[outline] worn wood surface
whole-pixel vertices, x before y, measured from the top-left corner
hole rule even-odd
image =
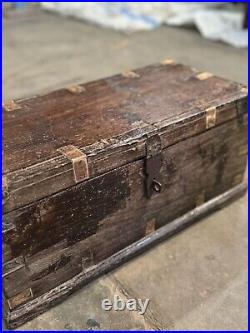
[[[182,230],[203,217],[223,207],[232,201],[244,194],[247,188],[247,184],[241,184],[237,186],[211,200],[192,210],[186,214],[170,223],[160,228],[156,231],[147,235],[142,239],[116,253],[107,259],[101,262],[87,271],[82,271],[69,280],[53,289],[41,296],[29,301],[25,304],[15,309],[11,312],[7,311],[7,304],[5,307],[5,318],[8,328],[13,329],[31,319],[46,311],[50,307],[55,305],[63,301],[67,297],[79,288],[90,282],[93,278],[97,278],[102,274],[104,274],[144,251],[154,244],[156,244]]]
[[[88,269],[120,250],[145,236],[150,231],[152,232],[160,227],[242,182],[247,158],[246,152],[247,142],[247,116],[244,123],[239,125],[238,120],[232,120],[220,126],[171,146],[163,151],[162,181],[163,191],[149,199],[145,195],[145,185],[144,162],[141,160],[116,169],[108,173],[47,198],[19,210],[4,215],[3,224],[6,229],[3,235],[4,245],[11,250],[12,260],[6,263],[6,274],[3,280],[6,297],[11,299],[31,287],[33,297],[37,297],[84,270]]]
[[[42,96],[3,104],[3,172],[6,184],[3,211],[7,212],[67,188],[74,185],[72,163],[57,150],[68,145],[73,145],[79,148],[87,155],[89,166],[89,177],[93,177],[140,158],[146,154],[143,145],[138,144],[150,133],[159,131],[163,134],[163,147],[178,141],[180,131],[180,139],[199,133],[205,129],[206,119],[206,110],[211,107],[217,107],[218,113],[216,121],[217,125],[237,116],[237,108],[236,101],[240,99],[246,99],[247,89],[238,84],[205,73],[199,73],[194,70],[179,64],[171,63],[150,66],[134,71],[135,76],[119,75],[78,86],[78,89],[64,89]],[[241,107],[246,113],[246,107]]]
[[[17,101],[10,111],[4,103],[3,108],[3,146],[4,150],[3,165],[4,174],[10,172],[43,162],[58,155],[56,152],[57,148],[70,144],[83,148],[102,140],[112,138],[134,129],[188,113],[199,110],[203,111],[210,106],[216,99],[218,104],[225,101],[240,91],[240,86],[229,81],[214,77],[209,77],[203,80],[198,79],[195,72],[188,67],[181,65],[170,64],[151,66],[137,70],[138,77],[129,77],[118,75],[111,78],[100,80],[83,85],[83,92],[75,93],[66,89],[61,90],[39,97]]]
[[[168,62],[110,78],[62,90],[36,98],[4,104],[3,113],[4,144],[2,185],[3,189],[3,282],[7,323],[13,326],[26,320],[44,309],[96,275],[100,267],[113,267],[111,257],[121,252],[123,258],[133,244],[140,249],[144,237],[150,237],[173,221],[209,202],[214,202],[208,210],[221,204],[220,200],[216,204],[216,198],[226,192],[231,196],[242,191],[242,185],[247,159],[247,89],[238,84],[218,78],[206,72],[198,73],[187,67]],[[160,145],[159,160],[162,164],[159,174],[162,191],[149,197],[146,192],[147,165],[146,161],[150,139],[155,137]],[[188,214],[188,221],[194,218]],[[232,188],[241,189],[230,192]]]

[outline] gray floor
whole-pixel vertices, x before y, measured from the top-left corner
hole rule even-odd
[[[21,327],[28,330],[61,330],[106,329],[227,330],[247,330],[247,196],[156,247],[82,289],[60,305]],[[136,33],[130,35],[103,29],[76,21],[37,11],[32,17],[26,13],[18,15],[9,15],[3,21],[3,100],[28,96],[65,86],[77,82],[84,82],[160,61],[165,58],[170,58],[193,66],[243,83],[247,83],[247,50],[238,50],[220,43],[211,42],[201,38],[197,31],[163,27],[150,32]],[[148,310],[144,316],[136,312],[104,312],[101,308],[101,299],[106,298],[113,298],[114,293],[123,298],[151,298]]]

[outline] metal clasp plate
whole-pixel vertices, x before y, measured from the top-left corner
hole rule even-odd
[[[155,135],[148,138],[146,142],[146,156],[145,161],[146,187],[146,194],[149,199],[154,193],[158,193],[161,192],[162,188],[161,176],[162,158],[162,152],[161,139],[159,135]]]
[[[67,145],[69,146],[65,146],[58,149],[57,150],[72,162],[74,177],[75,182],[77,183],[84,180],[89,178],[89,171],[87,157],[81,150],[76,147],[72,145]]]

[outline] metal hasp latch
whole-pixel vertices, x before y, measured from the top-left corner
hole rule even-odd
[[[148,137],[146,141],[146,148],[145,169],[146,179],[145,183],[146,189],[146,194],[149,199],[154,193],[160,193],[162,189],[161,176],[162,158],[162,154],[161,139],[159,135],[153,135],[155,136]]]

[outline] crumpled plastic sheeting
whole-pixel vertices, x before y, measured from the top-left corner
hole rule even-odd
[[[151,30],[163,24],[167,24],[176,26],[189,25],[195,25],[204,37],[213,40],[219,40],[237,47],[248,47],[248,30],[242,30],[244,15],[242,11],[230,10],[232,5],[221,2],[213,3],[192,2],[186,3],[152,2],[79,2],[42,2],[41,4],[44,9],[58,12],[63,15],[75,17],[106,27],[118,30],[131,32],[142,30]]]

